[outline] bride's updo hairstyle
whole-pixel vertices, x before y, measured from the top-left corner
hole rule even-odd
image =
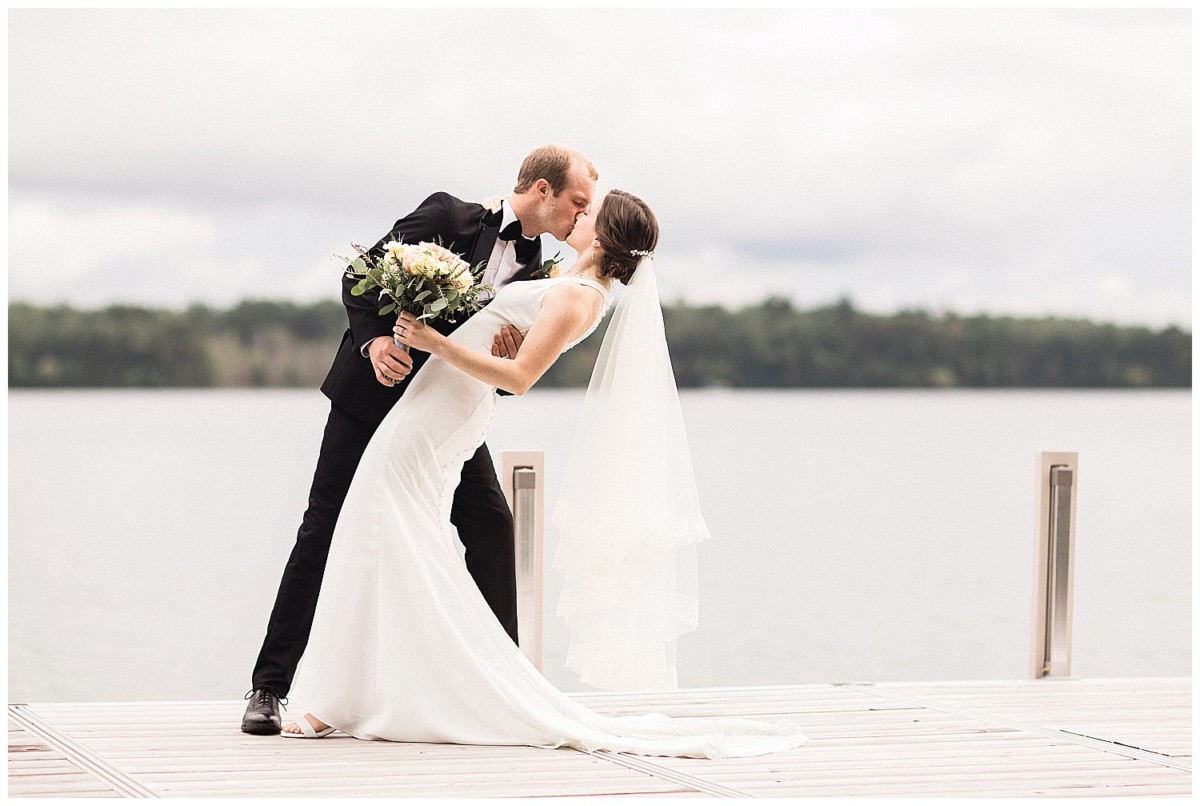
[[[595,237],[602,249],[599,270],[600,274],[628,284],[642,256],[654,250],[658,241],[659,229],[655,215],[641,199],[624,191],[613,189],[605,195],[595,222]]]

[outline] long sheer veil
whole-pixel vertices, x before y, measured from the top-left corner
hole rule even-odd
[[[620,299],[602,344],[583,405],[560,496],[552,520],[560,539],[554,562],[564,581],[557,612],[569,624],[571,635],[566,663],[587,683],[609,690],[671,690],[677,688],[676,639],[697,626],[698,610],[695,543],[710,536],[700,510],[676,385],[670,362],[652,257],[643,257]]]

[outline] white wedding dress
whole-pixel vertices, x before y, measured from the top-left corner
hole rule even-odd
[[[484,440],[495,408],[496,390],[432,356],[381,424],[362,456],[336,526],[308,646],[297,673],[292,697],[322,721],[358,738],[419,742],[560,747],[668,756],[715,757],[754,755],[796,748],[807,740],[787,719],[774,724],[734,718],[671,718],[661,715],[602,717],[557,690],[527,660],[497,621],[467,570],[449,514],[463,464]],[[581,282],[609,298],[607,290],[589,279],[569,276],[513,283],[501,289],[491,304],[462,324],[450,338],[480,351],[490,351],[493,335],[507,322],[526,332],[537,315],[543,295],[558,282]]]

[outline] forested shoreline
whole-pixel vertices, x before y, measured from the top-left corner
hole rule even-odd
[[[790,388],[1001,388],[1005,387],[1134,388],[1191,387],[1191,333],[1176,327],[1160,329],[1095,323],[1076,319],[939,314],[916,310],[881,316],[856,309],[850,301],[802,311],[784,300],[772,299],[738,310],[678,303],[663,308],[675,373],[681,387]],[[316,387],[322,381],[347,323],[343,307],[336,300],[307,304],[248,300],[226,310],[197,305],[182,311],[125,306],[88,310],[14,302],[9,305],[9,387]],[[585,386],[607,322],[590,337],[559,360],[539,383],[544,387]]]

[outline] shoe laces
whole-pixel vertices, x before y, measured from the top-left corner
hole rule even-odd
[[[250,689],[244,696],[243,700],[249,700],[257,694],[258,700],[262,700],[266,697],[274,697],[285,710],[288,703],[288,697],[278,698],[270,688],[261,689]]]

